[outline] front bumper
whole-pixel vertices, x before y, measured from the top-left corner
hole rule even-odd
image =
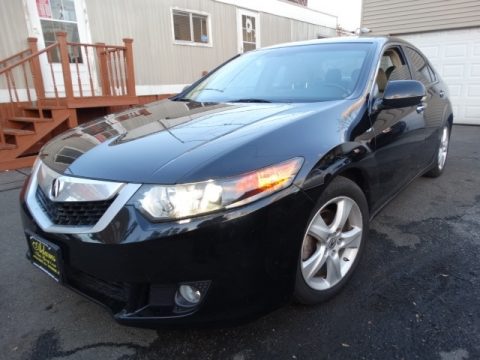
[[[187,221],[179,221],[164,223],[151,223],[132,206],[125,206],[104,230],[96,233],[66,234],[45,232],[36,223],[21,194],[22,221],[27,234],[34,234],[60,247],[62,252],[64,276],[64,285],[109,308],[117,321],[127,325],[153,327],[165,324],[190,324],[237,323],[255,318],[288,302],[293,292],[297,264],[303,232],[310,213],[314,205],[308,196],[292,185],[281,192],[238,209],[212,214]],[[189,309],[178,309],[174,302],[174,294],[181,283],[200,282],[207,292],[199,306]]]

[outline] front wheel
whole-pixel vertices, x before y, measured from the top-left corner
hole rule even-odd
[[[450,132],[450,125],[445,125],[442,130],[441,137],[438,148],[437,153],[436,163],[430,170],[426,172],[424,176],[431,177],[435,178],[440,176],[443,172],[447,158],[449,146]]]
[[[351,276],[359,261],[364,248],[368,232],[368,207],[364,192],[352,181],[343,177],[338,177],[332,181],[320,197],[311,217],[304,235],[299,258],[295,288],[295,297],[298,302],[306,304],[315,304],[327,300],[336,294],[345,284]]]

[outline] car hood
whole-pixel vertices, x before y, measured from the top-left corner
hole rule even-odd
[[[58,173],[74,176],[126,182],[171,184],[188,181],[197,181],[219,176],[231,176],[279,161],[285,160],[293,155],[281,150],[283,145],[260,138],[286,125],[324,111],[339,107],[340,101],[334,101],[311,104],[236,104],[202,103],[164,100],[155,103],[106,116],[70,130],[58,136],[43,147],[39,155],[43,162]],[[272,150],[262,149],[269,146]]]

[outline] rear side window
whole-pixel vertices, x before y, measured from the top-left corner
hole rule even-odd
[[[417,51],[407,46],[405,49],[410,61],[412,68],[413,75],[414,79],[419,81],[423,83],[424,85],[428,85],[436,81],[435,73],[431,67],[421,54]]]

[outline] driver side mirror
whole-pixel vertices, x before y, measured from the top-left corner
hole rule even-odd
[[[387,83],[381,103],[382,107],[387,108],[400,108],[419,105],[424,97],[426,96],[426,91],[425,87],[421,82],[414,80],[392,80]]]

